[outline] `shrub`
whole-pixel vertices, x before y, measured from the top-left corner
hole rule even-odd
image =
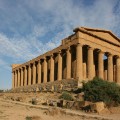
[[[31,102],[33,105],[37,105],[37,101],[34,97]]]
[[[1,90],[0,89],[0,93],[3,93],[5,91]]]
[[[32,120],[32,117],[27,116],[26,119],[27,120]]]
[[[59,98],[61,99],[68,100],[72,101],[73,99],[72,95],[69,93],[65,91],[66,92],[63,92],[61,96]]]
[[[116,83],[112,82],[108,82],[99,78],[94,78],[93,80],[86,83],[83,83],[83,87],[82,90],[83,90],[85,94],[84,98],[85,97],[84,99],[92,102],[97,102],[102,101],[106,103],[106,105],[111,106],[115,106],[120,104],[120,85],[119,87]]]

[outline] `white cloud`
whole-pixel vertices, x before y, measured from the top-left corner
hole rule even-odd
[[[7,56],[11,58],[16,63],[22,61],[26,61],[43,53],[46,51],[51,49],[61,44],[61,39],[62,39],[72,33],[73,28],[77,27],[78,26],[84,26],[100,28],[109,29],[115,32],[119,35],[120,28],[118,27],[120,23],[120,12],[119,14],[120,6],[120,2],[117,3],[117,2],[117,0],[96,0],[93,4],[89,5],[88,6],[83,4],[83,0],[81,0],[78,5],[72,0],[50,0],[52,1],[47,0],[39,1],[41,0],[36,0],[36,2],[33,0],[27,0],[23,2],[23,1],[15,3],[13,3],[17,5],[16,6],[12,6],[9,1],[7,5],[4,1],[0,2],[1,17],[0,18],[1,25],[0,32],[2,32],[2,30],[7,30],[7,29],[12,32],[12,36],[8,36],[7,32],[0,33],[0,56]],[[5,64],[10,61],[6,60]],[[48,35],[53,33],[53,36]],[[116,5],[117,4],[117,9],[115,9]],[[3,61],[2,57],[1,60]],[[48,37],[50,36],[51,38]]]

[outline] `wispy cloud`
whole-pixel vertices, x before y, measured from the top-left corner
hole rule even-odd
[[[73,28],[77,27],[78,26],[85,26],[112,30],[115,33],[120,36],[120,32],[119,34],[120,28],[119,26],[120,22],[120,12],[119,14],[120,8],[120,4],[119,0],[93,0],[95,1],[91,4],[89,5],[83,0],[78,1],[76,4],[74,0],[41,0],[43,1],[38,0],[34,1],[35,0],[22,0],[20,1],[12,0],[12,2],[8,0],[1,0],[0,3],[0,15],[1,13],[0,20],[1,25],[0,30],[0,56],[7,56],[11,58],[12,60],[11,62],[7,60],[3,59],[3,57],[0,58],[1,61],[5,61],[5,64],[9,64],[14,63],[26,61],[43,53],[48,50],[52,49],[60,44],[62,38],[66,37],[70,34],[72,33]]]

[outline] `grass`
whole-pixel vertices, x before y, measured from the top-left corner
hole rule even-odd
[[[31,116],[33,117],[28,116],[27,115],[26,120],[41,120],[41,117],[37,116]]]
[[[28,116],[27,115],[26,120],[32,120],[32,117]]]
[[[0,111],[0,114],[3,114],[3,111]]]

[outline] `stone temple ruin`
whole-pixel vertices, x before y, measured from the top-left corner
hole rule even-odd
[[[58,91],[68,89],[72,89],[79,86],[82,81],[87,81],[92,79],[96,76],[108,81],[112,82],[113,81],[119,84],[120,84],[120,39],[114,35],[111,31],[99,29],[94,29],[90,28],[80,27],[81,28],[76,28],[72,31],[75,33],[66,38],[62,40],[62,41],[61,45],[56,48],[25,63],[21,64],[13,64],[12,67],[12,90],[15,91]]]

